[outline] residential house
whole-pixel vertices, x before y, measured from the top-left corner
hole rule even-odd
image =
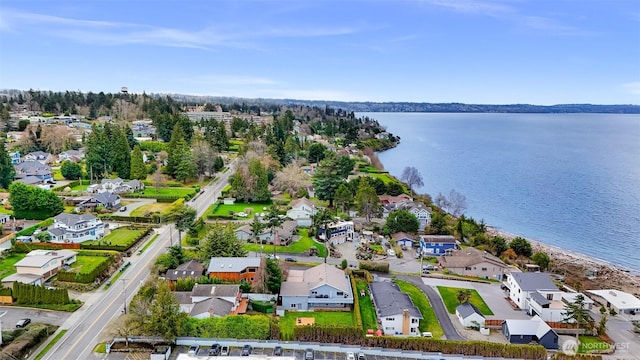
[[[207,271],[208,277],[215,278],[225,281],[238,282],[244,280],[250,283],[258,280],[256,276],[261,264],[261,258],[255,257],[211,257]]]
[[[295,220],[298,226],[305,227],[310,227],[312,224],[312,217],[316,214],[317,210],[315,206],[315,203],[306,198],[295,199],[291,204],[291,209],[288,210],[286,214],[290,219]]]
[[[236,229],[235,233],[238,239],[243,240],[249,242],[253,242],[256,240],[251,229],[251,225],[245,224]],[[270,229],[262,229],[261,233],[257,237],[259,242],[266,241],[271,239]]]
[[[181,311],[188,313],[190,317],[201,318],[220,317],[240,312],[239,306],[241,303],[241,297],[240,286],[236,284],[196,284],[190,292],[176,292],[174,293],[178,299]],[[246,301],[245,305],[242,313],[246,312]]]
[[[286,246],[290,244],[294,241],[297,241],[299,237],[295,235],[297,227],[296,221],[284,221],[282,225],[278,228],[274,229],[274,234],[272,234],[270,228],[264,228],[257,237],[259,242],[265,242],[273,244]],[[251,226],[248,224],[240,227],[235,230],[236,235],[238,239],[250,242],[255,242],[255,238],[252,231]]]
[[[14,165],[20,163],[21,161],[20,151],[14,151],[14,152],[10,152],[9,155],[11,159],[11,163]]]
[[[282,306],[285,310],[292,311],[310,311],[321,308],[341,308],[350,307],[353,303],[353,292],[349,278],[343,271],[329,264],[322,264],[305,270],[290,270],[288,275],[286,281],[282,283],[280,294]]]
[[[84,153],[82,151],[76,150],[69,150],[61,152],[58,156],[58,158],[59,162],[68,161],[76,162],[76,163],[81,161],[84,157]]]
[[[592,295],[597,302],[608,308],[612,308],[619,314],[625,317],[640,315],[640,299],[633,295],[622,291],[611,289],[605,289],[601,290],[587,290],[587,292]]]
[[[89,209],[94,210],[97,206],[101,206],[107,209],[111,209],[111,210],[120,208],[121,199],[119,195],[111,192],[101,192],[94,195],[78,204],[78,209],[83,210]]]
[[[144,185],[141,181],[137,180],[133,180],[126,182],[120,178],[116,178],[112,179],[102,179],[100,184],[96,184],[90,185],[86,190],[93,193],[110,192],[119,194],[122,193],[127,193],[136,191],[144,189]]]
[[[528,344],[532,342],[536,342],[548,349],[558,349],[558,336],[556,332],[538,316],[534,316],[533,318],[526,320],[517,320],[513,319],[505,320],[502,324],[502,332],[509,342],[515,344]]]
[[[306,175],[310,176],[310,177],[314,175],[317,167],[319,165],[316,163],[311,163],[310,165],[306,166],[302,166],[301,169]]]
[[[70,265],[76,261],[76,252],[69,250],[33,250],[27,254],[24,258],[14,264],[16,269],[16,273],[2,279],[3,286],[10,287],[16,282],[38,285],[42,285],[48,279],[56,274],[64,266]]]
[[[559,290],[539,290],[531,292],[531,293],[526,306],[529,315],[539,316],[543,321],[550,322],[560,322],[565,321],[566,307],[567,303],[575,303],[577,295],[582,295],[584,298],[584,310],[591,310],[595,302],[583,294],[575,292],[566,292]],[[568,322],[574,322],[572,318]]]
[[[507,266],[502,260],[484,251],[483,251],[471,247],[455,251],[448,255],[440,255],[439,262],[443,269],[447,269],[451,273],[463,276],[477,277],[502,281]]]
[[[14,165],[15,171],[15,179],[27,183],[47,184],[51,184],[55,183],[52,174],[50,167],[37,161],[26,161]]]
[[[8,214],[4,214],[0,213],[0,225],[4,225],[3,226],[11,221],[11,216]]]
[[[413,201],[413,198],[406,194],[400,194],[396,196],[385,194],[378,196],[379,200],[380,203],[384,205],[387,204],[396,204]]]
[[[199,262],[195,260],[189,260],[188,262],[181,264],[174,269],[168,269],[165,275],[165,279],[171,284],[172,288],[177,280],[182,279],[197,279],[203,276],[204,270],[204,265]]]
[[[404,247],[408,247],[408,248],[412,247],[418,242],[416,237],[412,235],[408,234],[404,232],[399,232],[391,235],[391,237],[395,242],[395,244]]]
[[[338,222],[329,223],[327,226],[327,231],[329,235],[327,242],[336,245],[344,243],[347,241],[354,241],[356,238],[356,233],[354,229],[354,221],[336,221]],[[320,238],[325,239],[324,231],[320,231]]]
[[[35,151],[37,152],[32,152],[26,155],[25,154],[24,161],[26,162],[33,161],[37,161],[41,163],[42,164],[47,164],[52,162],[53,160],[53,156],[49,153],[48,153],[41,151]]]
[[[529,300],[534,292],[543,291],[558,291],[557,287],[549,275],[545,273],[513,272],[504,276],[507,278],[502,284],[509,292],[509,298],[521,309],[529,311]]]
[[[105,224],[98,218],[91,214],[83,214],[79,215],[73,214],[62,213],[54,217],[54,223],[46,230],[51,234],[52,238],[51,242],[58,243],[78,243],[90,240],[95,240],[104,236]]]
[[[409,296],[405,293],[401,292],[397,284],[390,282],[374,282],[369,284],[369,287],[378,318],[381,324],[382,329],[385,335],[410,335],[417,336],[420,334],[419,329],[419,321],[424,317],[412,302]]]
[[[422,235],[420,237],[421,253],[425,256],[437,256],[452,252],[454,251],[457,246],[457,240],[453,236],[449,235]]]
[[[418,219],[419,225],[419,230],[422,231],[431,224],[431,215],[432,211],[430,207],[422,203],[415,202],[411,202],[402,205],[402,208],[406,209]]]
[[[484,327],[485,323],[485,318],[479,310],[472,304],[468,302],[466,302],[456,307],[455,313],[457,318],[464,327]]]

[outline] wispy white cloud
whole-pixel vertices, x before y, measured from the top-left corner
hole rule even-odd
[[[186,83],[195,84],[207,84],[224,86],[229,85],[276,85],[279,83],[273,79],[262,77],[254,77],[243,75],[236,75],[217,74],[213,75],[207,75],[183,78],[181,81]]]
[[[507,13],[513,13],[514,9],[508,5],[500,3],[487,1],[469,0],[421,0],[424,2],[436,6],[448,8],[455,11],[485,15],[496,16]]]
[[[633,95],[637,95],[640,96],[640,81],[636,81],[634,82],[626,83],[622,85],[626,92]]]
[[[218,47],[247,48],[259,48],[258,40],[266,38],[294,38],[336,36],[352,34],[363,30],[358,28],[345,26],[341,27],[315,26],[307,26],[298,28],[285,25],[281,27],[258,27],[250,32],[235,26],[209,26],[193,31],[189,31],[176,28],[155,26],[144,24],[78,19],[8,10],[2,10],[0,20],[0,31],[14,31],[26,25],[30,25],[30,31],[38,32],[82,43],[111,46],[133,44],[144,44],[169,47],[181,47],[207,49]]]

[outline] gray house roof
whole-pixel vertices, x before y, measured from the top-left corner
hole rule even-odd
[[[548,274],[544,273],[513,272],[510,275],[523,291],[542,290],[556,290],[557,287]]]
[[[539,293],[539,292],[536,291],[531,293],[531,298],[537,303],[542,306],[548,305],[551,303],[550,302],[546,297]]]
[[[397,284],[390,282],[374,282],[369,285],[377,311],[381,317],[402,314],[405,309],[408,309],[411,317],[422,318],[420,311],[416,308],[407,294],[401,292]]]
[[[69,227],[73,226],[79,223],[90,221],[97,219],[94,215],[90,214],[83,214],[79,215],[73,214],[62,213],[55,216],[54,221],[62,223]]]
[[[16,173],[26,175],[42,175],[51,174],[51,170],[49,166],[41,163],[37,161],[27,161],[15,165]]]
[[[550,331],[553,331],[549,325],[536,315],[532,318],[527,320],[513,319],[509,319],[505,320],[508,331],[511,336],[516,335],[533,335],[540,339],[546,334]]]
[[[112,204],[116,202],[120,199],[120,196],[111,192],[104,192],[93,195],[93,199],[94,199],[104,205],[107,205]]]
[[[227,272],[234,273],[239,272],[249,267],[260,267],[261,258],[253,257],[211,257],[207,273],[213,273]]]
[[[479,314],[480,316],[484,317],[480,311],[472,304],[468,302],[465,302],[457,307],[456,310],[462,317],[462,318],[466,318],[471,315],[475,313]]]
[[[235,284],[196,284],[193,288],[191,292],[191,296],[196,296],[229,297],[235,297],[240,291],[240,285]]]

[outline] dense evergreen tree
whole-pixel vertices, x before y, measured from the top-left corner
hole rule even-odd
[[[243,242],[237,238],[234,226],[220,223],[214,223],[209,231],[201,242],[200,250],[201,252],[201,258],[207,260],[213,257],[245,257],[247,253],[243,246]]]
[[[183,128],[178,124],[176,124],[173,129],[170,142],[167,148],[167,164],[165,168],[167,174],[171,176],[175,176],[176,167],[180,159],[179,156],[184,154],[176,153],[184,150],[178,148],[179,142],[182,142],[181,145],[185,145]]]
[[[169,341],[172,341],[183,332],[183,327],[188,315],[180,309],[180,305],[175,295],[171,290],[165,281],[159,282],[151,308],[150,330],[153,334],[158,335]]]
[[[61,173],[64,178],[68,180],[79,180],[82,176],[82,167],[78,164],[71,161],[67,160],[62,163],[61,168]]]
[[[336,191],[340,185],[344,183],[344,178],[341,177],[335,156],[331,156],[326,159],[322,160],[316,170],[313,180],[313,182],[317,196],[320,200],[325,200],[329,201],[329,207],[333,207],[333,202]]]
[[[530,243],[525,239],[521,237],[516,237],[509,243],[509,247],[514,250],[514,252],[518,255],[526,256],[527,257],[531,257],[532,253],[532,248]]]
[[[120,178],[125,179],[130,179],[131,161],[131,150],[125,134],[119,126],[113,126],[111,129],[111,135],[110,142],[112,150],[110,158],[113,170],[117,173]]]
[[[144,162],[143,154],[141,150],[139,145],[136,145],[131,155],[131,164],[130,175],[131,179],[135,179],[142,180],[146,179],[147,175],[147,170],[146,166]]]
[[[63,202],[55,193],[36,187],[32,187],[20,182],[15,182],[10,185],[9,190],[10,193],[9,200],[13,208],[15,218],[34,219],[40,220],[55,216],[64,210],[64,206]]]
[[[85,159],[87,171],[92,178],[99,179],[103,178],[108,172],[108,161],[111,157],[111,147],[104,128],[94,124],[92,127],[92,131],[89,135],[87,139]]]
[[[307,160],[311,163],[317,163],[321,161],[325,158],[325,154],[327,150],[328,150],[326,146],[320,143],[314,143],[309,146],[307,154]]]
[[[391,234],[399,232],[404,232],[412,234],[416,234],[419,229],[419,222],[415,215],[414,215],[407,210],[397,210],[391,212],[387,218],[385,225],[385,231],[387,234]]]
[[[11,161],[11,159],[5,147],[4,141],[0,139],[0,188],[8,189],[15,175],[15,169]]]
[[[352,194],[348,187],[347,187],[346,183],[342,183],[338,187],[334,196],[334,200],[336,204],[336,206],[340,208],[342,212],[346,212],[350,207],[353,203],[354,199]]]
[[[375,190],[369,183],[365,177],[362,177],[361,176],[357,194],[355,199],[358,211],[361,216],[364,216],[367,222],[370,222],[372,218],[380,213],[381,206],[377,195]]]
[[[279,266],[277,261],[273,259],[267,258],[266,261],[266,269],[267,273],[266,284],[266,288],[273,294],[277,294],[280,292],[281,284],[283,280],[282,272]]]
[[[173,176],[179,181],[184,181],[191,178],[194,178],[196,174],[196,169],[192,151],[189,146],[184,139],[176,143],[176,148],[172,150],[172,154],[174,158],[175,164],[174,162]]]

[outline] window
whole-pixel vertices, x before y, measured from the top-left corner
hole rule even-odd
[[[547,300],[553,300],[553,294],[547,294]]]
[[[389,321],[393,321],[396,319],[392,317],[390,319],[389,317],[384,320]]]
[[[394,327],[385,327],[385,330],[394,330]]]
[[[291,304],[291,306],[290,304],[291,308],[296,308],[296,304]]]
[[[335,294],[338,296],[342,296],[345,294],[341,291],[340,291]]]
[[[256,269],[254,268],[250,268],[249,267],[248,272],[253,273],[257,272],[256,271]]]
[[[487,269],[488,268],[484,267],[480,270],[485,271],[487,271]]]
[[[412,318],[411,323],[418,323],[418,319],[414,318]]]
[[[317,291],[313,290],[314,291],[311,291],[312,296],[313,295],[317,294]]]
[[[466,269],[464,270],[469,270],[469,271],[473,269],[469,266],[468,266],[464,268]]]

